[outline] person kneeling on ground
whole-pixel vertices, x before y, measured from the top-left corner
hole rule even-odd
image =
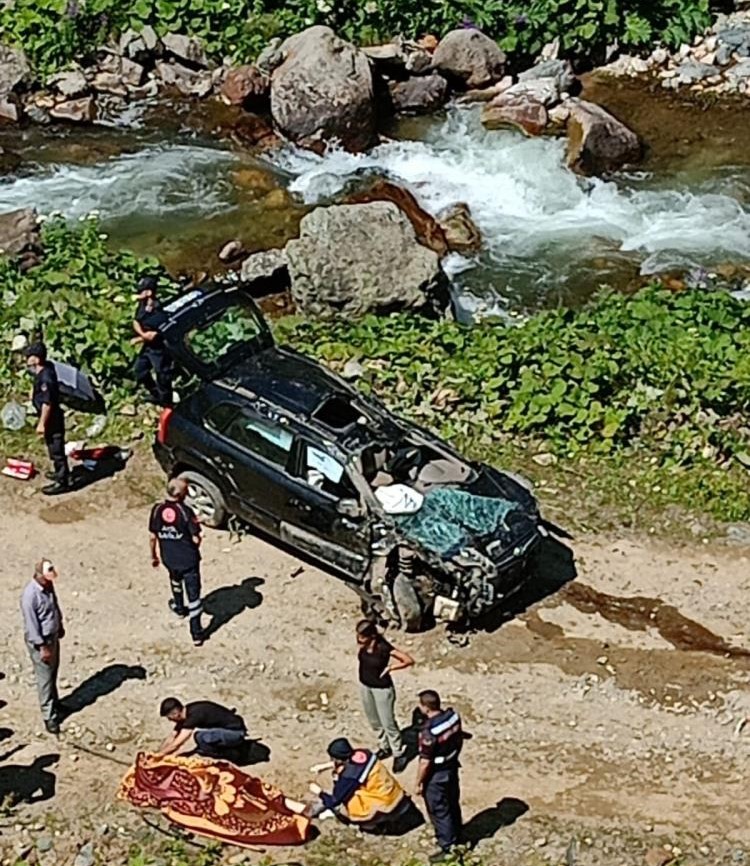
[[[389,825],[401,824],[411,813],[419,812],[402,787],[373,753],[365,749],[354,749],[346,738],[338,738],[330,743],[327,752],[332,761],[335,781],[332,794],[319,792],[319,801],[308,808],[308,817],[316,818],[326,811],[332,811],[345,822],[353,824],[364,830],[387,830]]]
[[[247,732],[244,720],[236,712],[211,701],[196,701],[183,705],[177,698],[171,697],[163,700],[160,707],[160,716],[167,719],[175,724],[174,731],[161,747],[156,757],[193,751],[204,757],[230,760],[244,742]]]

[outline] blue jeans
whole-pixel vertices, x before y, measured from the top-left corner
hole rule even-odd
[[[217,729],[210,729],[196,730],[194,737],[199,754],[208,757],[222,757],[223,753],[236,748],[241,745],[245,738],[245,731],[215,728]]]

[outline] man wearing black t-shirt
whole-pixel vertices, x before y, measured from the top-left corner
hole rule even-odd
[[[217,759],[229,757],[243,742],[247,733],[244,721],[234,709],[229,709],[211,701],[196,701],[183,705],[178,699],[171,697],[162,701],[160,708],[160,717],[168,719],[176,725],[172,735],[165,741],[156,757],[179,753],[193,739],[197,754]]]
[[[151,512],[149,525],[152,565],[156,569],[162,561],[169,573],[172,595],[168,606],[179,617],[189,616],[190,632],[195,646],[201,646],[205,639],[201,618],[202,612],[200,562],[201,527],[195,514],[185,502],[188,490],[187,482],[180,478],[173,478],[167,484],[167,500],[154,506]],[[187,594],[187,608],[183,595]]]
[[[168,319],[156,296],[157,288],[157,281],[155,277],[148,276],[141,279],[138,284],[138,303],[133,322],[133,328],[136,335],[133,341],[141,345],[141,350],[136,360],[134,371],[136,382],[148,391],[151,402],[163,407],[170,407],[173,402],[173,365],[164,345],[161,329]]]
[[[64,414],[60,401],[59,383],[54,366],[47,359],[47,351],[44,343],[34,343],[26,349],[27,368],[34,377],[32,402],[39,419],[36,429],[37,434],[44,437],[50,459],[53,463],[52,484],[45,486],[41,491],[46,495],[55,495],[69,490],[69,469],[65,449],[65,427]]]

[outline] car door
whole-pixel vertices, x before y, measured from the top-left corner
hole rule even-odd
[[[284,425],[268,418],[243,405],[215,436],[214,462],[222,473],[231,478],[235,492],[238,513],[250,522],[275,535],[280,535],[280,524],[290,496],[288,471],[295,435]]]
[[[281,536],[283,540],[332,566],[359,583],[363,579],[369,567],[371,554],[371,520],[346,467],[319,445],[299,436],[295,448],[295,457],[289,484],[290,495],[287,501],[281,525]],[[341,513],[341,502],[346,500],[348,513]]]

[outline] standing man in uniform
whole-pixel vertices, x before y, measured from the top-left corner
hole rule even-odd
[[[57,735],[60,731],[61,712],[58,695],[57,680],[59,665],[59,642],[64,636],[63,619],[53,584],[59,574],[50,560],[45,559],[35,565],[33,577],[22,592],[21,605],[26,643],[32,661],[43,719],[48,732]]]
[[[180,478],[174,478],[167,483],[167,499],[152,508],[149,524],[152,567],[157,568],[162,561],[169,573],[172,595],[168,606],[178,617],[189,617],[190,632],[195,646],[199,647],[204,643],[205,637],[201,622],[202,604],[201,600],[200,549],[202,538],[200,524],[194,512],[185,502],[188,490],[187,482]],[[185,604],[185,594],[187,598],[187,608]]]
[[[136,335],[134,342],[141,344],[142,348],[135,363],[134,372],[136,382],[147,389],[151,403],[168,408],[173,402],[173,367],[171,359],[166,351],[160,328],[166,323],[166,316],[156,295],[158,280],[151,275],[141,279],[138,284],[138,303],[133,324]]]
[[[431,858],[431,862],[442,862],[461,841],[462,819],[460,801],[459,758],[463,743],[463,734],[460,716],[453,708],[442,709],[439,694],[433,690],[424,690],[419,695],[419,709],[426,719],[419,736],[419,763],[417,785],[417,793],[423,796],[430,819],[435,829],[438,844],[441,850]]]
[[[47,359],[47,351],[44,343],[38,342],[30,345],[26,350],[27,368],[34,377],[32,402],[39,418],[36,429],[37,434],[44,437],[50,459],[53,465],[53,472],[47,475],[54,482],[42,488],[43,495],[54,495],[66,492],[69,488],[69,469],[65,449],[65,432],[64,413],[61,405],[58,380],[54,366]]]

